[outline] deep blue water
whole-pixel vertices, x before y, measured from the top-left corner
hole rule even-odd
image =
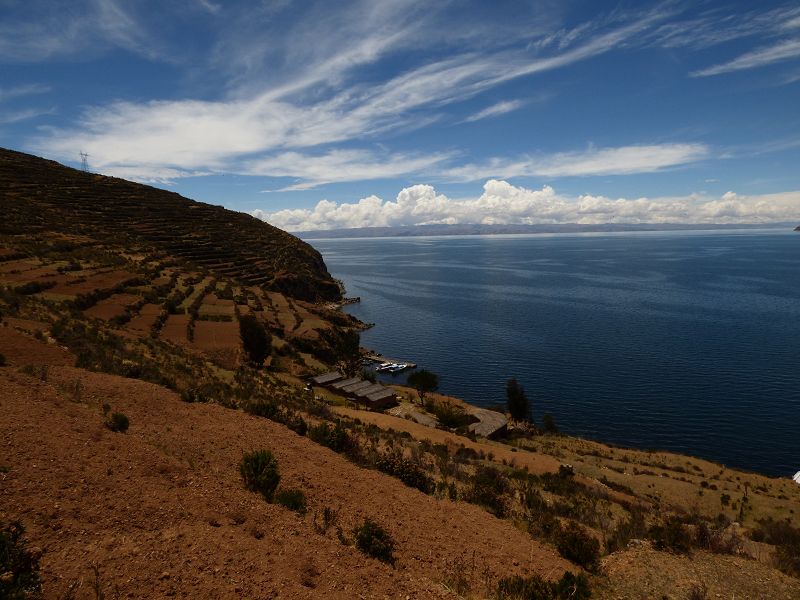
[[[392,357],[411,360],[440,375],[440,390],[481,406],[503,402],[505,380],[516,376],[532,401],[534,421],[548,411],[566,433],[629,446],[685,452],[737,467],[785,477],[800,469],[800,232],[748,231],[356,239],[311,241],[322,253],[330,272],[345,283],[348,295],[361,297],[362,302],[347,309],[357,317],[377,325],[362,334],[362,345]]]

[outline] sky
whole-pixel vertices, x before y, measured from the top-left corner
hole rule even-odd
[[[290,231],[435,223],[759,223],[800,221],[800,3],[753,1],[449,0],[226,1],[218,0],[0,0],[0,145],[78,166],[85,151],[90,170],[170,189],[191,198],[248,213]]]

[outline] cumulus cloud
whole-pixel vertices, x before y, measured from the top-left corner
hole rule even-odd
[[[252,211],[252,215],[283,229],[291,231],[304,231],[346,228],[407,226],[427,224],[540,224],[575,223],[581,224],[634,223],[764,223],[800,220],[800,191],[751,196],[728,192],[720,197],[693,195],[683,197],[637,198],[610,198],[592,195],[572,197],[560,195],[549,185],[537,190],[514,186],[505,181],[493,179],[485,182],[481,197],[465,200],[451,199],[439,193],[431,185],[416,185],[403,189],[394,200],[386,201],[373,195],[352,203],[338,203],[323,199],[313,209],[288,209],[270,213],[260,210]]]

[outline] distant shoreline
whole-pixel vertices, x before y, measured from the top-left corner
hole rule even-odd
[[[291,232],[302,240],[321,239],[444,236],[486,235],[510,235],[576,233],[659,232],[688,231],[722,231],[767,229],[774,230],[796,230],[796,223],[782,222],[781,223],[735,224],[679,224],[675,223],[653,224],[619,224],[611,223],[591,225],[579,224],[513,225],[492,225],[472,224],[450,225],[427,225],[392,227],[372,227]]]

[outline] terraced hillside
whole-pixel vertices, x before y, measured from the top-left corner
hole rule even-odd
[[[249,285],[261,287],[303,300],[337,300],[341,292],[328,273],[321,257],[313,248],[291,235],[245,214],[190,200],[177,194],[111,177],[82,172],[35,156],[0,148],[0,208],[4,217],[0,225],[0,234],[29,235],[44,231],[73,235],[78,234],[103,243],[127,247],[140,245],[182,260],[215,274]]]

